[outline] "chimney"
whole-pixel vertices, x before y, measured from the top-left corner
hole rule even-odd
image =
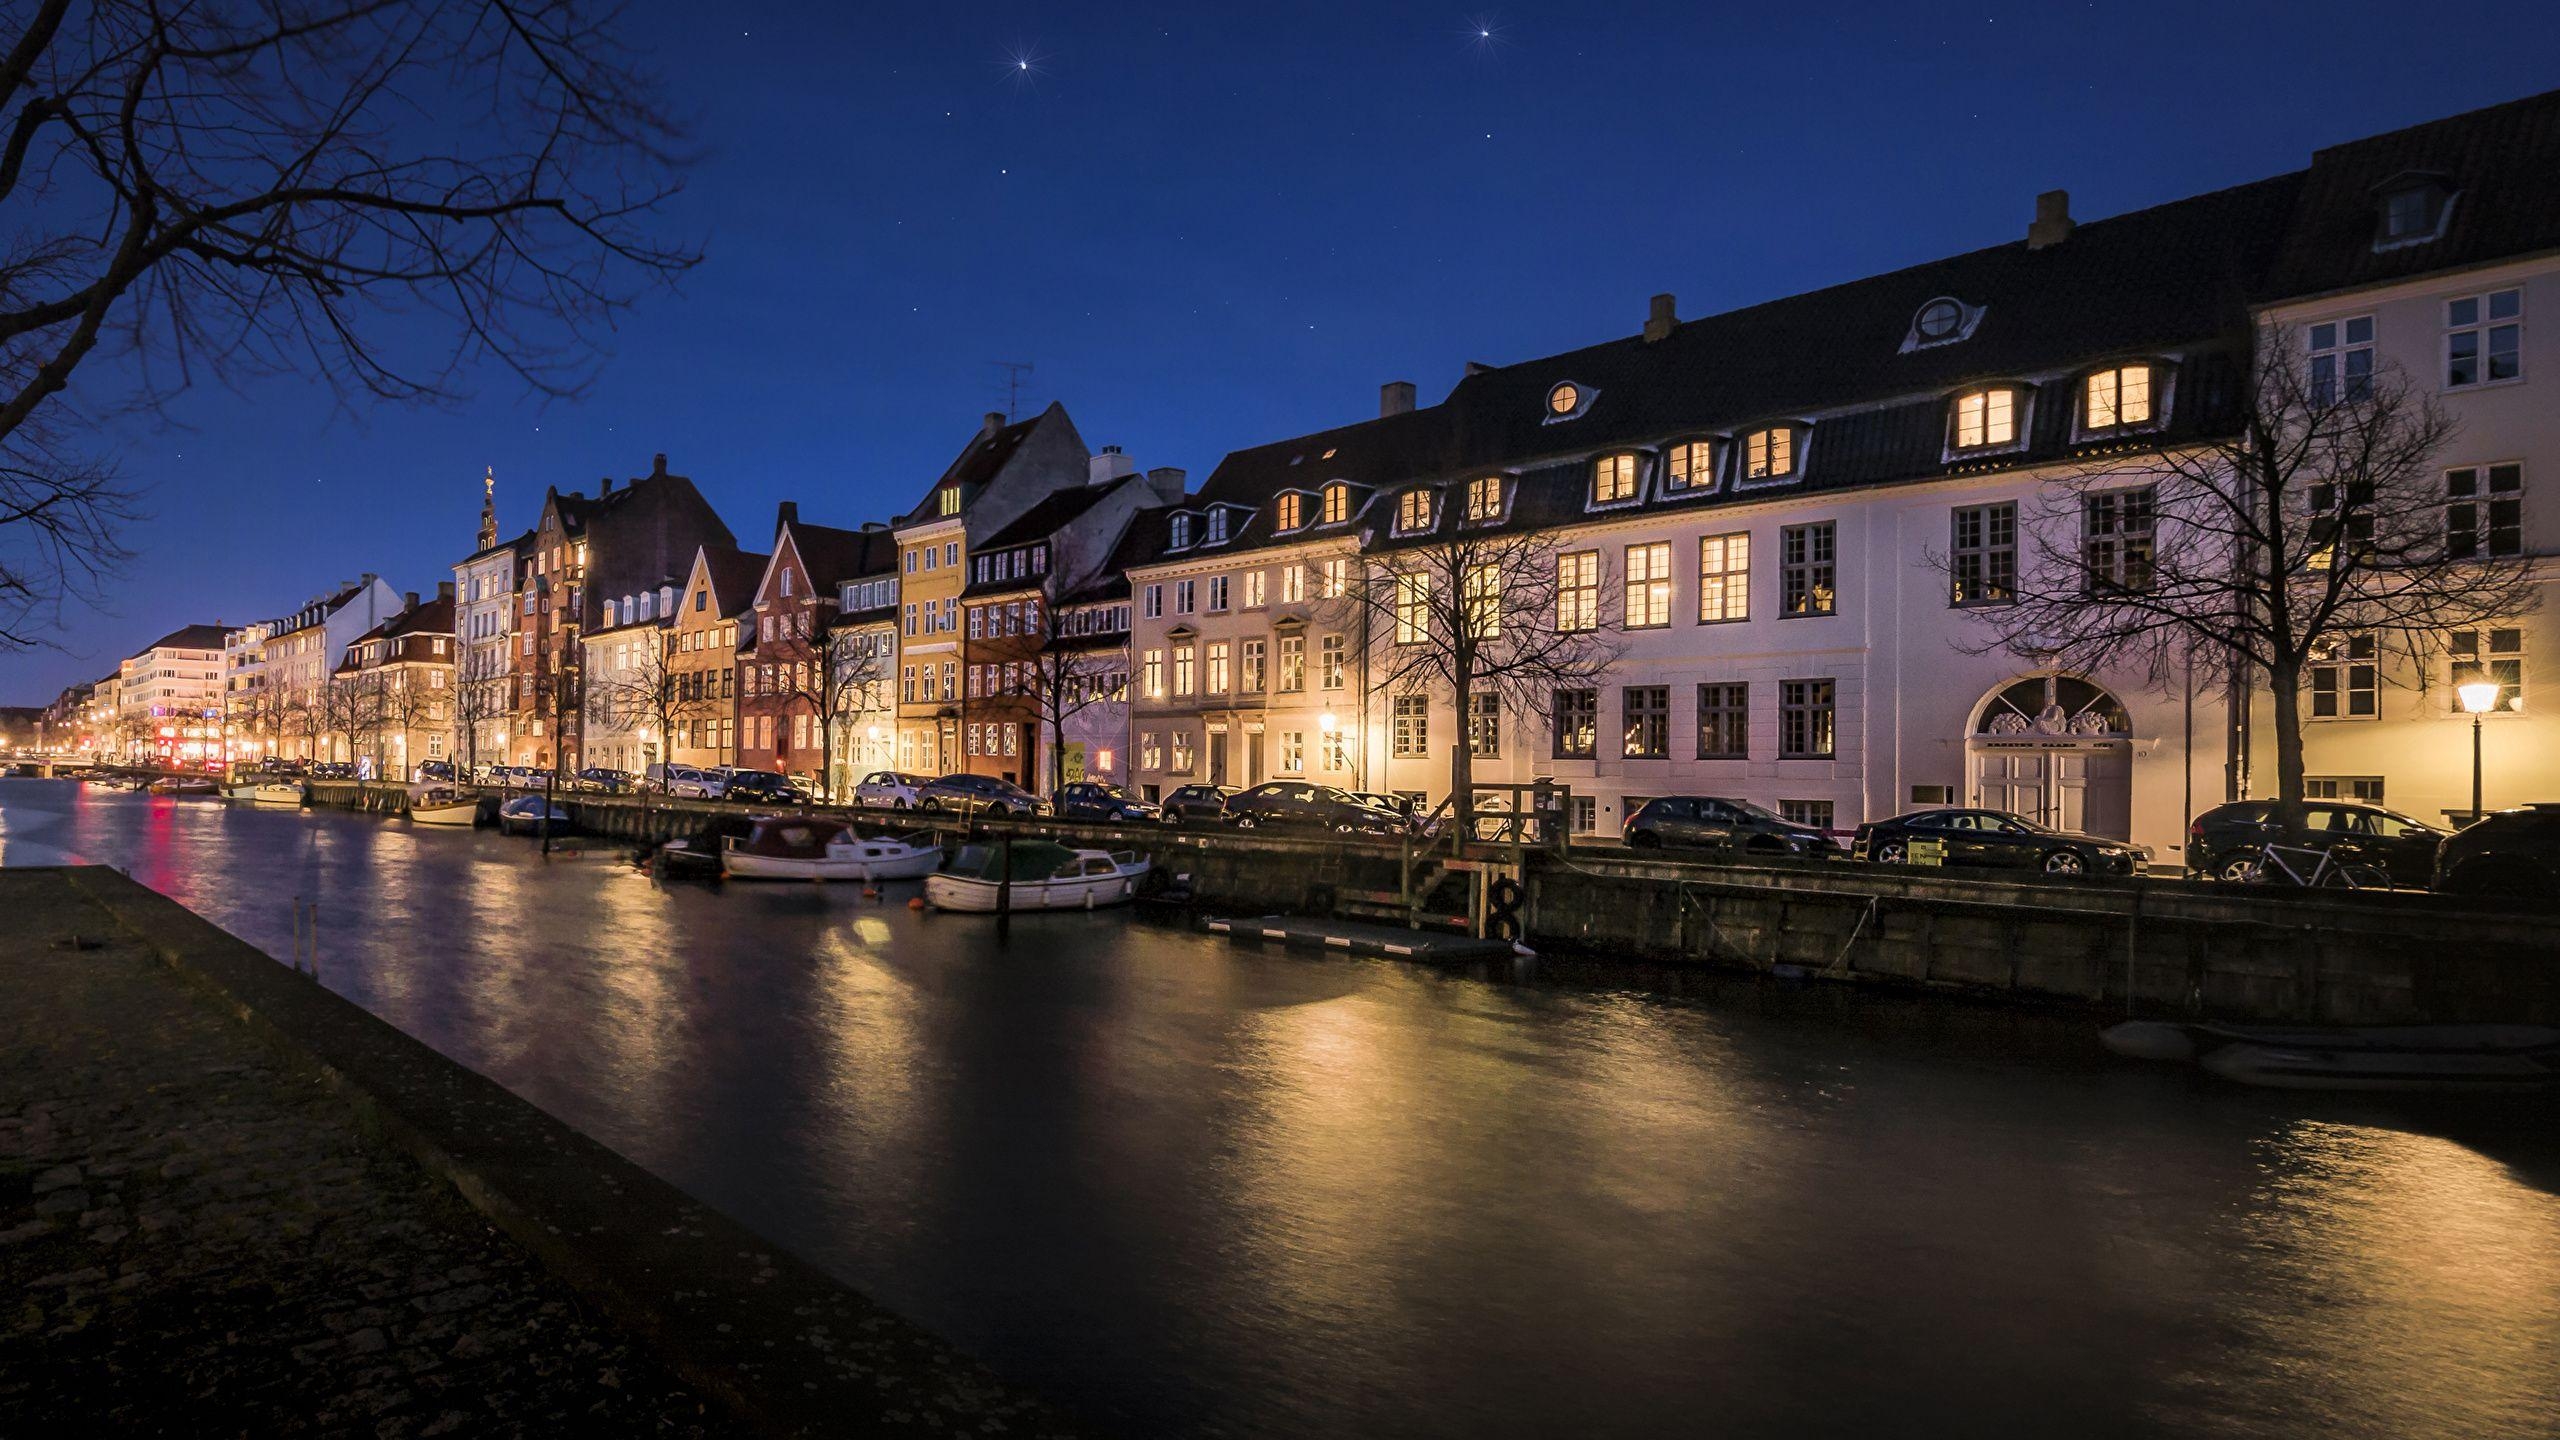
[[[610,497],[615,483],[613,477],[607,476],[601,478],[599,494],[600,498]]]
[[[1007,424],[1005,412],[985,412],[982,423],[982,435],[991,436]]]
[[[860,528],[865,533],[876,533],[885,531],[889,528],[885,522],[874,520],[863,522]]]
[[[449,602],[454,598],[455,590],[454,582],[450,580],[439,581],[437,588],[437,598],[439,602]]]
[[[1675,296],[1670,293],[1660,293],[1651,297],[1650,312],[1643,329],[1643,339],[1649,344],[1668,338],[1678,323],[1675,311]]]
[[[1168,505],[1179,504],[1186,498],[1186,471],[1179,467],[1156,467],[1148,471],[1146,477],[1147,488],[1159,503]]]
[[[1491,372],[1495,367],[1485,363],[1472,360],[1465,362],[1464,376],[1470,377]]]
[[[786,500],[780,503],[777,509],[775,531],[777,538],[786,528],[796,524],[798,519],[797,505],[795,501]]]
[[[2058,189],[2040,193],[2036,202],[2036,215],[2027,232],[2027,244],[2030,251],[2041,250],[2060,243],[2074,230],[2075,224],[2069,213],[2069,198],[2067,190]]]
[[[1379,415],[1384,417],[1410,413],[1415,409],[1416,392],[1414,384],[1408,381],[1390,381],[1381,386]]]
[[[404,613],[417,609],[419,605],[419,592],[409,591],[404,593],[402,611]]]
[[[650,478],[661,478],[668,475],[666,453],[660,452],[653,456],[653,467]]]
[[[1118,445],[1106,445],[1101,451],[1090,457],[1088,465],[1088,483],[1094,485],[1106,484],[1136,473],[1136,467]]]

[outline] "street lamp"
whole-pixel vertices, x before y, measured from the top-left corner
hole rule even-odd
[[[2497,706],[2503,688],[2498,682],[2484,677],[2457,685],[2456,691],[2463,709],[2472,716],[2473,724],[2473,780],[2470,819],[2476,823],[2483,815],[2482,762],[2482,717]]]

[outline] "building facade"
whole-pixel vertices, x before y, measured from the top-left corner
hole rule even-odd
[[[170,766],[200,766],[223,757],[225,632],[219,624],[188,625],[166,635],[120,663],[118,688],[119,727],[124,737],[124,757],[134,762]]]
[[[492,472],[484,475],[484,498],[474,552],[453,567],[457,657],[452,681],[454,733],[448,748],[457,763],[473,771],[490,764],[507,763],[510,755],[510,725],[516,706],[515,661],[520,610],[517,579],[532,551],[533,531],[527,530],[508,540],[500,539]]]
[[[838,634],[840,588],[850,579],[894,573],[900,544],[887,526],[876,524],[852,531],[801,521],[796,503],[784,502],[777,515],[773,548],[757,584],[750,623],[738,645],[740,766],[793,776],[829,794],[841,768],[833,764],[833,748],[853,710],[887,672],[875,650]]]
[[[672,762],[704,769],[737,764],[739,652],[743,630],[753,623],[753,598],[770,556],[723,546],[699,546],[680,597],[667,662],[676,684]]]
[[[351,641],[337,671],[350,747],[360,777],[409,781],[421,763],[451,759],[454,683],[457,655],[452,583],[440,581],[438,596],[422,604],[414,591],[405,595],[401,612]]]

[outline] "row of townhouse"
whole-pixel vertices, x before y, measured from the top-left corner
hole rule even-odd
[[[1136,597],[1135,779],[1145,791],[1290,778],[1440,800],[1462,744],[1478,783],[1555,779],[1572,787],[1576,828],[1611,833],[1648,798],[1678,792],[1736,797],[1836,829],[1927,803],[1968,802],[2146,843],[2174,857],[2189,815],[2274,785],[2269,698],[2262,687],[2037,666],[1989,642],[2034,553],[2023,531],[2066,478],[2080,496],[2078,551],[2137,586],[2151,573],[2155,515],[2133,460],[2230,435],[2264,344],[2288,345],[2317,384],[2354,387],[2397,372],[2458,423],[2440,456],[2445,546],[2528,566],[2547,592],[2560,542],[2560,508],[2530,498],[2560,434],[2549,390],[2560,369],[2560,294],[2560,93],[2320,151],[2296,173],[2082,225],[2049,193],[2023,240],[1705,319],[1682,321],[1663,295],[1638,335],[1515,365],[1470,369],[1440,404],[1417,408],[1410,384],[1386,385],[1377,418],[1232,453],[1123,566]],[[2310,793],[2372,799],[2429,819],[2468,807],[2471,730],[2450,682],[2487,673],[2501,686],[2484,738],[2491,804],[2560,794],[2560,730],[2534,700],[2556,642],[2551,607],[2526,604],[2511,618],[2396,648],[2349,636],[2304,676]],[[1556,633],[1590,631],[1607,667],[1535,695],[1479,695],[1462,718],[1446,686],[1397,684],[1403,641],[1427,642],[1433,563],[1470,548],[1516,566],[1533,554]],[[1411,591],[1379,604],[1382,574]]]

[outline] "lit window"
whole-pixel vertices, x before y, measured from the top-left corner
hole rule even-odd
[[[1699,618],[1702,623],[1716,623],[1749,619],[1749,592],[1750,536],[1745,532],[1703,537],[1700,541],[1700,599]]]
[[[1565,633],[1596,630],[1599,592],[1599,554],[1596,550],[1559,554],[1557,561],[1557,628]]]
[[[1282,532],[1293,531],[1301,527],[1303,520],[1302,508],[1304,496],[1296,493],[1289,493],[1279,496],[1276,503],[1275,520],[1276,529]]]
[[[1782,478],[1793,474],[1795,465],[1792,428],[1780,426],[1752,432],[1745,441],[1744,479],[1767,479]]]
[[[1430,575],[1406,571],[1397,575],[1395,597],[1395,643],[1402,645],[1421,644],[1429,634]]]
[[[1427,695],[1405,694],[1392,697],[1391,752],[1397,758],[1423,758],[1429,755],[1428,730],[1429,701]]]
[[[1670,546],[1667,542],[1627,545],[1625,552],[1626,577],[1625,628],[1658,628],[1669,625],[1672,588],[1670,569]]]
[[[1302,603],[1306,597],[1306,569],[1303,565],[1291,564],[1284,567],[1281,572],[1282,590],[1281,601],[1284,605]]]
[[[1562,416],[1572,414],[1581,404],[1581,395],[1578,387],[1570,383],[1560,383],[1552,388],[1547,399],[1547,406],[1551,415]]]
[[[2152,418],[2152,371],[2146,364],[2110,368],[2091,375],[2087,382],[2083,429],[2094,432],[2148,424]]]
[[[2008,445],[2016,439],[2015,410],[2015,391],[2005,388],[1994,388],[1961,395],[1956,400],[1954,446],[1960,449]]]
[[[1592,486],[1592,503],[1609,504],[1633,499],[1636,492],[1636,457],[1630,453],[1603,457],[1594,463]]]
[[[2446,386],[2454,388],[2513,380],[2521,376],[2522,289],[2509,289],[2485,294],[2447,301]]]
[[[1190,644],[1181,644],[1173,648],[1173,694],[1177,697],[1187,697],[1195,694],[1196,647]]]
[[[1467,518],[1472,521],[1482,521],[1497,518],[1502,510],[1502,476],[1486,476],[1470,482],[1467,495]]]
[[[957,515],[961,507],[961,494],[957,487],[946,487],[938,492],[937,501],[938,515],[946,517]]]
[[[1396,527],[1398,533],[1413,533],[1426,530],[1431,522],[1431,495],[1427,490],[1415,489],[1406,491],[1399,497]]]
[[[1267,572],[1259,570],[1244,572],[1242,606],[1246,609],[1262,609],[1266,602]]]
[[[1706,441],[1691,441],[1671,446],[1668,457],[1665,486],[1668,491],[1679,492],[1710,488],[1714,481],[1711,443]]]
[[[1491,640],[1500,637],[1502,588],[1499,568],[1493,563],[1480,563],[1467,568],[1462,575],[1462,594],[1466,625],[1473,640]]]
[[[1347,485],[1335,482],[1324,487],[1321,493],[1321,522],[1329,525],[1345,522],[1349,517],[1349,493]]]

